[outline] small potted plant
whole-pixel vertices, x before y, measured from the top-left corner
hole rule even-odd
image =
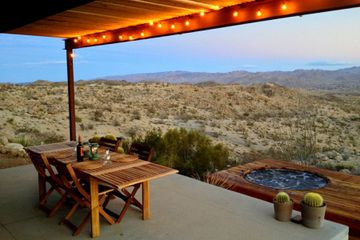
[[[292,199],[290,199],[289,195],[285,192],[279,192],[275,197],[273,200],[274,206],[275,218],[280,221],[290,221],[292,215],[293,203]]]
[[[310,192],[305,194],[301,202],[301,210],[302,222],[304,226],[311,228],[322,228],[326,210],[326,204],[320,194],[312,192]]]

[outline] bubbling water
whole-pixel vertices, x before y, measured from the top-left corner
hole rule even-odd
[[[318,189],[324,187],[328,183],[326,179],[317,174],[312,173],[304,171],[293,170],[283,169],[262,169],[260,170],[255,170],[246,175],[245,178],[248,181],[255,184],[275,189],[279,189],[283,190],[287,189],[292,190],[307,190]]]

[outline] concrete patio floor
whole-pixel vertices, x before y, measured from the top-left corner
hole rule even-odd
[[[250,240],[255,239],[274,239],[278,240],[287,239],[310,239],[315,240],[326,239],[343,240],[348,239],[348,230],[347,226],[327,221],[322,229],[314,230],[292,222],[284,223],[276,221],[273,217],[273,207],[270,203],[204,183],[181,175],[174,175],[152,181],[150,185],[151,217],[148,221],[142,221],[140,212],[134,208],[129,209],[122,223],[112,226],[101,220],[101,235],[98,239],[127,239],[134,240],[138,239],[155,240],[178,240],[188,239],[192,240],[203,239],[211,240],[242,239]],[[73,237],[68,228],[58,223],[70,206],[63,206],[53,218],[47,218],[43,212],[37,209],[37,176],[33,165],[27,165],[18,167],[0,170],[0,240],[51,239],[90,239],[90,223],[86,226],[79,236]],[[120,210],[122,203],[119,199],[111,203],[110,208]],[[78,215],[84,214],[88,210],[84,209]]]

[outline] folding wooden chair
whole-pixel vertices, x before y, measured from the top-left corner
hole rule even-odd
[[[64,202],[66,200],[66,196],[65,191],[62,187],[62,183],[57,174],[53,170],[46,156],[42,154],[29,150],[31,149],[26,149],[27,152],[30,158],[38,173],[39,180],[39,208],[47,213],[48,217],[50,217],[54,215]],[[46,205],[48,199],[54,190],[59,193],[61,197],[51,209]],[[50,188],[46,191],[46,183],[50,184]]]
[[[70,228],[73,232],[74,236],[79,234],[83,228],[90,219],[91,215],[91,210],[85,217],[78,226],[71,222],[70,220],[76,211],[80,207],[85,207],[91,209],[91,201],[89,188],[89,184],[84,184],[84,177],[80,180],[72,167],[70,163],[66,164],[58,162],[56,166],[57,171],[58,171],[63,183],[63,185],[66,189],[66,194],[70,195],[75,202],[74,206],[73,206],[60,223],[60,224],[64,224]],[[102,206],[108,193],[112,192],[113,189],[103,186],[99,185],[99,212],[106,220],[110,224],[115,224],[114,220],[104,210]],[[70,176],[70,178],[66,176]]]
[[[115,191],[110,194],[106,199],[104,205],[104,209],[111,215],[117,219],[115,223],[120,223],[120,222],[123,218],[130,205],[134,205],[142,211],[143,211],[143,206],[135,197],[135,195],[140,187],[141,183],[133,185],[127,188],[121,189],[121,191]],[[149,147],[141,144],[135,143],[133,143],[130,148],[129,153],[130,154],[137,154],[140,159],[148,161],[152,161],[151,160],[154,154],[154,148]],[[125,204],[123,208],[120,213],[118,215],[106,208],[108,201],[112,198],[110,197],[115,196],[123,200],[124,200]]]
[[[99,144],[100,147],[109,149],[110,150],[114,152],[118,151],[117,150],[121,145],[122,139],[115,140],[103,137],[101,137],[98,144]]]
[[[129,154],[134,154],[138,155],[139,159],[145,160],[148,161],[152,162],[151,161],[153,157],[155,152],[154,148],[142,144],[136,143],[132,143],[129,150]]]

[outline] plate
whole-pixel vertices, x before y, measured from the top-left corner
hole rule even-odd
[[[134,161],[138,159],[138,156],[134,155],[122,155],[120,156],[112,156],[110,160],[114,162],[130,162]]]
[[[99,168],[103,166],[104,165],[100,162],[96,161],[85,161],[81,162],[78,162],[73,164],[73,167],[77,169],[85,170],[89,170]]]

